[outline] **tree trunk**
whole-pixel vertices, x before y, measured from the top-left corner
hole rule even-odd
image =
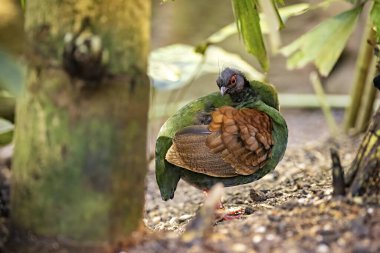
[[[345,181],[349,191],[354,197],[358,195],[362,196],[364,195],[370,197],[371,201],[374,201],[380,203],[380,107],[374,116],[370,126],[362,141],[355,159],[351,166],[347,172]]]
[[[30,43],[28,56],[29,62],[28,78],[25,95],[17,103],[15,149],[12,180],[12,222],[17,228],[45,236],[67,239],[80,245],[106,245],[109,241],[113,246],[126,238],[140,226],[144,201],[144,181],[146,173],[146,136],[149,93],[149,81],[146,74],[150,21],[150,1],[140,0],[129,1],[121,0],[96,1],[92,0],[27,1],[26,14],[26,33]],[[67,43],[76,46],[70,39],[77,39],[84,34],[92,44],[86,49],[78,47],[84,59],[70,51]],[[100,54],[98,37],[102,40]],[[97,56],[91,59],[91,53]]]

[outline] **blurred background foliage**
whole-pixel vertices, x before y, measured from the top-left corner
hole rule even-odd
[[[175,79],[175,83],[162,75],[156,84],[156,73],[151,73],[154,89],[164,96],[153,93],[158,101],[153,101],[152,117],[161,117],[170,114],[191,99],[206,93],[201,83],[214,82],[207,78],[203,79],[199,76],[209,73],[218,73],[225,66],[234,66],[254,75],[249,77],[273,83],[280,92],[280,102],[283,108],[308,108],[325,106],[324,114],[331,131],[335,133],[337,128],[330,107],[346,108],[344,127],[345,131],[363,132],[373,111],[376,94],[371,82],[375,73],[370,71],[376,64],[376,60],[371,61],[376,42],[363,27],[368,27],[371,31],[378,26],[379,19],[378,1],[352,1],[336,0],[314,1],[288,1],[232,0],[232,14],[227,7],[230,1],[223,1],[207,13],[208,21],[203,20],[203,13],[189,13],[188,17],[194,17],[183,30],[190,30],[198,35],[201,31],[193,31],[192,24],[214,23],[223,21],[227,24],[203,37],[196,40],[191,37],[187,42],[193,44],[195,54],[199,56],[190,57],[186,54],[177,54],[179,58],[184,57],[179,65],[195,61],[192,68],[177,68],[171,64],[171,70],[166,73]],[[202,69],[202,64],[209,65],[207,61],[208,50],[216,47],[223,48],[224,52],[239,55],[246,63],[230,61],[222,52],[218,53],[219,63],[214,65],[214,71],[208,67]],[[175,8],[174,18],[185,8],[191,12],[192,7],[183,1],[164,1],[164,5],[156,6],[158,12],[166,8]],[[357,54],[366,48],[371,57],[364,58]],[[253,66],[251,71],[245,70],[248,65]],[[168,19],[162,16],[158,13],[159,18]],[[313,72],[318,70],[319,76]],[[165,36],[158,34],[159,38]],[[202,10],[202,6],[196,9]]]
[[[152,83],[151,119],[165,118],[189,100],[216,90],[215,77],[224,67],[231,66],[242,70],[251,79],[257,79],[273,83],[280,92],[280,102],[283,108],[294,107],[308,108],[319,107],[321,103],[329,107],[347,108],[345,127],[346,131],[354,127],[358,131],[367,125],[375,100],[374,89],[365,88],[372,78],[365,78],[375,73],[376,60],[372,60],[373,47],[376,43],[373,27],[380,30],[380,1],[350,0],[322,0],[294,1],[272,0],[226,0],[192,1],[179,0],[175,1],[153,1],[152,50],[149,59],[149,73]],[[24,61],[28,50],[24,50],[25,40],[23,32],[23,8],[28,1],[4,0],[0,6],[0,127],[0,137],[6,135],[5,141],[0,140],[0,145],[9,142],[13,127],[15,98],[22,93],[25,73]],[[320,76],[313,74],[314,81],[321,79],[322,84],[317,94],[309,77],[316,69]],[[326,118],[331,118],[331,110],[326,110]],[[351,95],[347,95],[351,89]]]

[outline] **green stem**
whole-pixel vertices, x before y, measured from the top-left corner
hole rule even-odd
[[[373,86],[372,79],[375,75],[377,71],[376,66],[377,59],[378,58],[374,57],[372,59],[370,68],[368,72],[368,76],[366,81],[365,83],[364,92],[362,98],[362,104],[359,109],[358,116],[355,128],[355,132],[357,133],[364,132],[366,129],[369,123],[370,118],[373,112],[373,109],[376,96],[376,90]]]
[[[338,131],[337,125],[335,120],[332,114],[331,109],[327,100],[327,98],[320,81],[316,72],[312,72],[310,75],[310,79],[312,83],[314,90],[316,94],[322,110],[324,114],[326,121],[330,131],[331,136],[336,136]]]
[[[372,23],[369,19],[369,15],[368,15],[366,28],[365,29],[361,44],[359,55],[357,59],[355,70],[355,77],[351,93],[351,103],[345,114],[344,125],[344,129],[346,133],[350,128],[354,127],[357,120],[358,111],[360,107],[362,101],[362,97],[365,83],[368,75],[368,71],[371,60],[373,57],[373,47],[367,41],[375,41],[375,33],[372,27]]]

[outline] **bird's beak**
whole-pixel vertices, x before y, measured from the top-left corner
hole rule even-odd
[[[228,88],[224,86],[223,85],[220,89],[220,92],[223,97],[225,95],[227,90],[228,90]]]

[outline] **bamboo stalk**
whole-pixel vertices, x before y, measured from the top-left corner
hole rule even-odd
[[[373,47],[367,41],[375,41],[375,33],[372,27],[372,23],[370,20],[370,14],[367,17],[367,24],[365,28],[364,34],[362,38],[361,45],[355,68],[355,77],[352,88],[351,93],[351,101],[350,105],[346,111],[345,115],[344,124],[344,131],[347,132],[350,128],[354,127],[357,120],[358,111],[362,100],[364,85],[366,82],[368,71],[369,65],[373,56]]]
[[[326,121],[330,131],[330,135],[332,136],[336,136],[338,132],[338,128],[336,122],[334,118],[325,93],[323,89],[323,87],[320,81],[316,72],[312,72],[310,75],[310,79],[312,83],[314,90],[316,94],[322,110],[324,114]]]
[[[357,133],[364,132],[368,126],[370,118],[373,112],[373,106],[375,101],[376,95],[376,90],[373,85],[373,77],[376,75],[377,69],[376,70],[377,57],[373,57],[371,63],[366,82],[365,83],[364,92],[362,96],[362,104],[360,107],[358,114],[357,121],[355,127],[355,133]]]

